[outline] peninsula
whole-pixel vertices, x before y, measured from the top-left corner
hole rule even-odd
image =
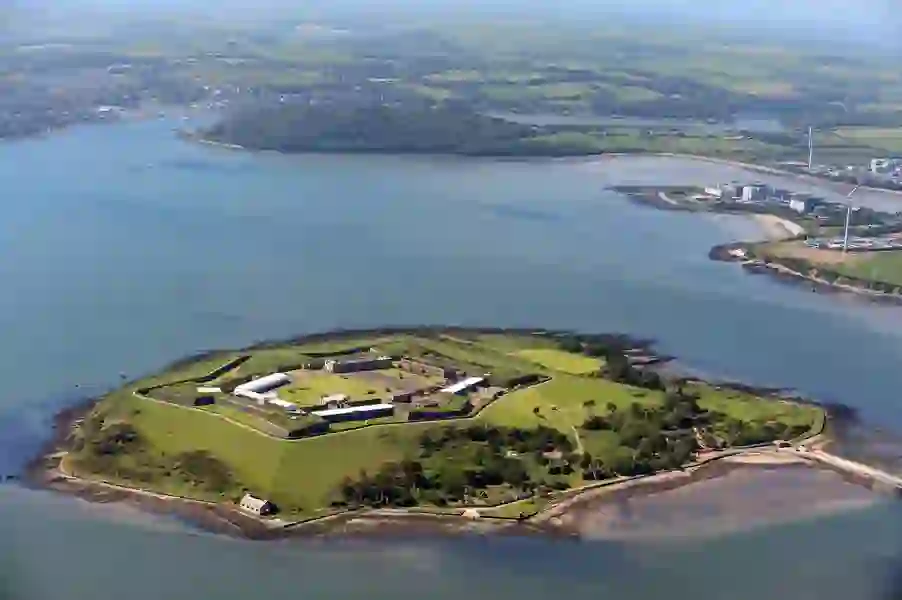
[[[598,154],[600,150],[591,138],[573,132],[567,133],[565,127],[535,126],[480,114],[465,106],[453,104],[431,105],[410,102],[400,105],[362,103],[338,106],[298,104],[290,103],[255,107],[227,115],[216,125],[186,136],[201,141],[250,150],[267,150],[288,153],[314,152],[420,154],[443,154],[473,156],[521,156],[548,157]]]
[[[476,516],[525,523],[581,491],[673,472],[778,442],[789,446],[823,433],[827,416],[824,408],[764,391],[665,375],[653,366],[667,359],[654,354],[649,343],[620,335],[584,335],[566,332],[440,328],[329,333],[234,351],[213,352],[176,363],[157,374],[135,381],[91,403],[81,414],[61,419],[58,440],[33,467],[30,480],[55,489],[98,500],[132,494],[150,501],[188,503],[197,511],[216,514],[244,529],[273,534],[305,528],[314,531],[367,511],[426,518]]]
[[[748,272],[763,273],[812,286],[814,290],[831,290],[851,292],[871,299],[895,302],[902,302],[902,218],[900,214],[847,205],[802,193],[754,182],[746,183],[733,182],[728,184],[701,186],[619,186],[612,189],[629,197],[633,201],[664,210],[754,215],[769,231],[768,240],[725,244],[711,248],[711,259],[740,263]]]

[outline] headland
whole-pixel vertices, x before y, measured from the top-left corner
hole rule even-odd
[[[802,284],[817,292],[849,292],[871,300],[896,303],[902,302],[902,218],[898,214],[826,200],[807,193],[778,188],[758,182],[734,182],[727,184],[700,186],[617,186],[612,189],[629,197],[632,201],[663,210],[750,215],[767,231],[764,240],[734,242],[715,246],[709,253],[710,259],[738,263],[750,273],[764,273],[785,281]]]

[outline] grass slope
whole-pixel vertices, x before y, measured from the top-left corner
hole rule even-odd
[[[522,350],[515,353],[520,356],[552,370],[575,374],[586,374],[597,372],[601,366],[601,361],[597,359],[583,355],[571,353],[560,350],[558,349],[538,349]]]

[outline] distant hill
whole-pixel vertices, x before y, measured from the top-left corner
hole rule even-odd
[[[437,107],[410,107],[375,105],[359,106],[331,106],[290,104],[246,110],[227,117],[211,128],[198,134],[203,139],[258,150],[273,150],[289,153],[312,152],[403,153],[516,156],[559,156],[592,154],[599,150],[583,141],[565,136],[555,136],[553,129],[517,123],[476,113],[464,108],[443,106]]]

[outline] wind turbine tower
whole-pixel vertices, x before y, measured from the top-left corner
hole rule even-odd
[[[844,255],[847,252],[849,231],[852,209],[851,199],[854,193],[859,189],[860,185],[856,185],[847,196],[848,203],[847,204],[847,209],[844,230],[843,247],[842,251]]]
[[[808,158],[808,170],[811,171],[813,167],[813,152],[814,148],[813,143],[813,128],[809,125],[808,132],[808,147],[809,151]]]

